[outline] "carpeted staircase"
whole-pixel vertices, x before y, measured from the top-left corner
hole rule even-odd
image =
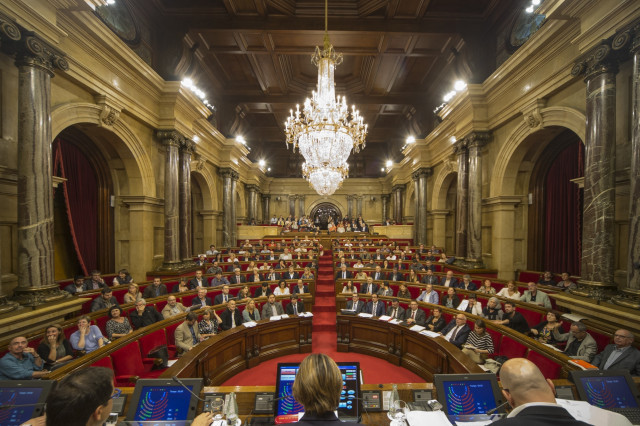
[[[325,250],[324,255],[320,257],[318,264],[318,274],[316,282],[316,287],[315,300],[313,308],[314,317],[312,322],[313,352],[331,353],[337,351],[336,318],[336,310],[333,269],[332,262],[332,255],[330,250]]]

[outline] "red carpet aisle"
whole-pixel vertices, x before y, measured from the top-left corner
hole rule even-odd
[[[424,383],[424,380],[415,374],[403,368],[395,366],[383,360],[370,356],[352,353],[337,352],[336,313],[336,304],[334,292],[334,273],[332,263],[332,253],[325,250],[325,255],[320,258],[316,287],[315,302],[313,307],[312,348],[313,352],[326,354],[330,356],[336,361],[359,361],[363,374],[364,383],[368,384],[389,383]],[[295,354],[274,359],[262,363],[258,366],[244,371],[223,383],[224,386],[274,386],[276,381],[275,366],[280,362],[300,362],[308,354]]]

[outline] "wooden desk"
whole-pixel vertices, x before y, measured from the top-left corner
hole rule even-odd
[[[392,324],[374,319],[355,316],[337,314],[337,327],[338,351],[363,353],[383,359],[391,363],[408,369],[431,383],[434,374],[461,373],[483,373],[484,371],[457,348],[442,337],[430,338],[410,330],[407,326]]]

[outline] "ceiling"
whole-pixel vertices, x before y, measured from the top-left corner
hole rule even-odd
[[[433,112],[458,77],[472,83],[484,80],[495,68],[499,33],[522,6],[522,1],[512,0],[329,0],[329,37],[337,52],[344,54],[344,61],[336,70],[336,93],[346,96],[349,103],[355,103],[369,126],[366,149],[350,157],[350,177],[378,177],[387,159],[399,160],[406,136],[423,137],[438,124]],[[153,66],[166,78],[190,75],[216,107],[215,121],[223,134],[230,137],[241,135],[247,140],[252,160],[266,159],[274,177],[300,177],[301,157],[285,147],[284,123],[295,103],[302,104],[316,86],[317,70],[310,60],[316,46],[322,44],[324,29],[324,0],[142,0],[135,8],[144,11],[155,35],[156,56]]]

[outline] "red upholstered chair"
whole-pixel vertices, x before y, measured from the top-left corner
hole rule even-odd
[[[117,350],[111,354],[111,357],[114,369],[115,379],[116,386],[132,386],[138,378],[157,378],[162,372],[162,370],[151,370],[154,364],[154,359],[148,358],[142,358],[139,343],[135,341],[122,348]]]
[[[164,308],[165,307],[167,303],[166,299],[163,300],[159,301],[155,304],[155,306],[156,310],[161,313]]]
[[[507,336],[503,336],[501,342],[500,346],[500,350],[497,355],[505,356],[509,358],[519,358],[524,356],[527,350],[526,346],[518,342]]]
[[[490,334],[493,342],[494,348],[494,353],[493,355],[501,353],[500,352],[500,347],[502,339],[502,335],[499,331],[487,328],[486,332]]]
[[[530,328],[538,324],[543,320],[544,314],[539,312],[533,311],[519,305],[516,310],[521,313],[524,317],[529,325]]]
[[[95,323],[101,331],[103,335],[103,336],[107,336],[106,329],[106,324],[109,319],[110,319],[108,315],[103,315],[94,319]]]
[[[163,346],[167,346],[169,348],[165,331],[164,329],[160,329],[153,332],[140,337],[138,341],[140,345],[141,355],[144,357],[148,356],[148,354]],[[170,359],[174,359],[176,354],[176,350],[168,350]]]
[[[181,297],[181,303],[186,307],[190,307],[192,303],[193,299],[197,298],[197,294],[192,294],[190,295],[186,295]]]
[[[532,350],[530,350],[526,358],[535,364],[541,371],[545,378],[554,379],[558,379],[561,368],[561,366],[554,361]]]
[[[85,299],[87,301],[83,303],[81,311],[82,314],[87,314],[91,312],[91,305],[94,299],[101,295],[100,293],[96,293],[96,294],[87,295],[81,294],[81,297]]]
[[[447,312],[442,312],[442,315],[445,320],[446,323],[448,324],[451,320],[453,318],[453,314],[451,314]]]
[[[114,290],[113,292],[113,296],[117,298],[118,303],[123,304],[124,304],[124,295],[128,292],[128,288],[122,288],[124,289]]]
[[[93,363],[92,362],[91,367],[105,367],[113,370],[113,365],[110,356],[108,356],[108,355],[104,357],[99,359]]]
[[[598,352],[598,353],[604,350],[605,346],[606,347],[610,342],[611,344],[612,336],[600,333],[596,331],[594,331],[588,330],[589,334],[593,337],[597,344]]]
[[[182,323],[179,321],[177,322],[169,325],[165,328],[166,338],[167,343],[169,348],[174,350],[177,351],[175,343],[175,335],[174,337],[175,329]]]

